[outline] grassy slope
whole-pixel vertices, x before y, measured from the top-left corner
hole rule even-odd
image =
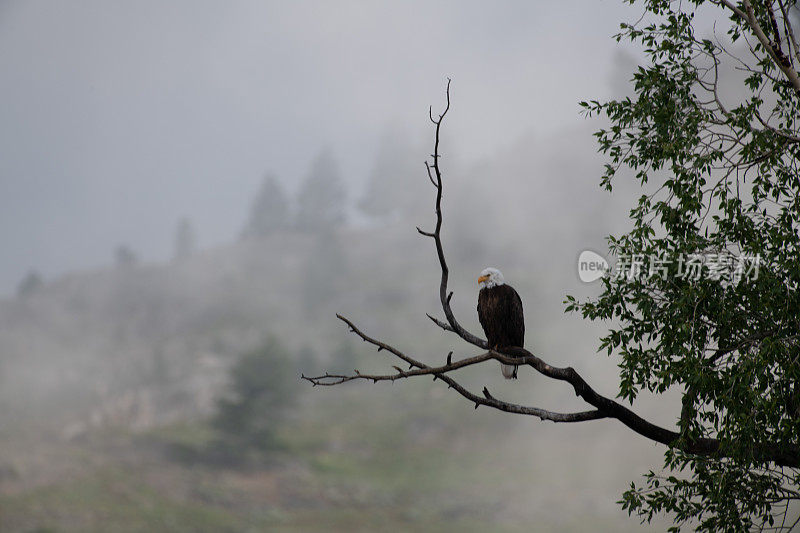
[[[371,393],[355,388],[338,393],[335,403],[321,397],[306,403],[281,435],[287,448],[266,464],[230,469],[189,461],[174,450],[203,449],[214,435],[203,422],[185,422],[136,434],[108,429],[71,443],[40,442],[30,445],[36,456],[49,459],[38,463],[31,455],[15,463],[26,479],[4,484],[0,496],[0,531],[231,531],[640,531],[611,505],[598,508],[595,498],[580,489],[592,491],[592,485],[624,480],[610,472],[589,476],[564,460],[581,462],[582,444],[571,440],[562,441],[562,453],[557,453],[549,431],[533,438],[515,417],[499,417],[464,406],[457,399],[439,395],[437,386],[426,383],[404,389],[412,398]],[[435,399],[439,413],[422,416],[421,406]],[[71,468],[53,473],[50,465],[69,463]],[[371,408],[361,413],[366,396]]]

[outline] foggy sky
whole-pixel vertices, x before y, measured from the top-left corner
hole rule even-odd
[[[468,163],[488,158],[526,133],[541,136],[582,122],[577,101],[608,96],[609,74],[616,45],[611,38],[621,21],[635,18],[637,11],[613,2],[426,2],[318,1],[198,2],[21,1],[0,3],[0,246],[0,294],[9,294],[28,269],[37,268],[48,280],[65,272],[110,264],[114,247],[126,243],[148,262],[170,256],[176,224],[184,215],[194,223],[202,248],[228,241],[237,236],[264,173],[274,173],[292,194],[314,156],[324,147],[336,154],[353,200],[359,196],[382,132],[389,126],[427,134],[427,106],[441,107],[446,77],[453,78],[453,106],[445,132],[453,152]]]

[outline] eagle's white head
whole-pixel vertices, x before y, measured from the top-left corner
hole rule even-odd
[[[480,274],[478,281],[479,289],[490,288],[505,284],[503,274],[496,268],[489,267],[484,269]]]

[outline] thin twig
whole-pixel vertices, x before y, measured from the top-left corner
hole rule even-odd
[[[531,415],[558,422],[576,422],[606,418],[615,418],[633,431],[653,441],[678,448],[687,453],[705,456],[726,456],[726,451],[717,438],[695,438],[655,425],[621,404],[596,392],[573,367],[554,367],[522,347],[505,347],[500,352],[489,349],[487,342],[463,328],[455,317],[450,305],[453,293],[448,291],[449,270],[445,257],[441,237],[443,221],[442,206],[443,186],[439,150],[441,125],[450,107],[449,78],[447,88],[447,104],[445,110],[435,120],[431,108],[429,115],[435,127],[435,140],[432,166],[427,164],[429,177],[435,178],[436,194],[436,225],[433,233],[417,228],[418,233],[434,240],[441,270],[439,291],[440,301],[446,321],[427,315],[438,327],[456,334],[468,343],[488,351],[483,354],[453,362],[450,353],[444,366],[432,367],[381,341],[368,336],[345,317],[336,315],[357,335],[380,350],[385,350],[410,365],[406,372],[395,366],[396,374],[362,374],[356,370],[353,375],[329,374],[313,377],[301,376],[314,385],[330,386],[356,380],[389,381],[427,375],[443,381],[477,406],[484,405],[508,412]],[[572,413],[560,413],[534,407],[529,407],[498,400],[484,388],[482,396],[472,393],[455,380],[449,373],[465,367],[483,363],[491,358],[505,364],[526,365],[549,378],[570,383],[576,395],[592,406],[594,410]],[[778,465],[800,467],[800,449],[796,446],[779,446],[773,443],[754,443],[754,454]]]

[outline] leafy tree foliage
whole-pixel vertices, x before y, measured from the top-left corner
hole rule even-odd
[[[326,231],[341,225],[345,220],[345,209],[346,191],[336,162],[330,151],[322,151],[312,163],[310,171],[302,183],[297,200],[296,225],[298,229],[309,231]]]
[[[797,443],[800,436],[800,296],[800,171],[800,84],[797,77],[800,56],[789,10],[798,9],[789,1],[687,1],[648,0],[641,3],[647,13],[637,24],[622,24],[618,38],[642,45],[649,60],[633,74],[634,96],[617,101],[582,103],[588,115],[606,115],[610,125],[596,134],[601,149],[609,158],[601,184],[610,190],[621,169],[632,169],[644,192],[630,213],[632,228],[627,234],[609,237],[609,250],[620,261],[638,255],[644,259],[643,274],[604,277],[602,294],[596,299],[568,305],[590,319],[609,321],[613,326],[601,342],[601,350],[621,355],[621,397],[633,402],[642,391],[660,394],[673,387],[683,391],[683,407],[678,421],[683,444],[707,437],[720,439],[719,453],[702,457],[680,452],[680,441],[667,449],[664,472],[649,472],[642,487],[634,484],[623,496],[622,507],[646,520],[663,511],[675,519],[674,531],[687,524],[701,531],[742,531],[758,528],[790,528],[798,513],[791,505],[800,498]],[[737,265],[744,256],[759,256],[758,277],[700,267],[698,276],[688,276],[681,258],[730,257]],[[696,19],[699,13],[716,16],[716,32],[699,36]],[[665,275],[652,274],[653,258],[672,259],[656,264]]]
[[[253,202],[248,219],[242,233],[243,237],[263,237],[275,231],[288,227],[290,223],[289,203],[286,195],[277,179],[271,175],[266,175],[259,191]]]
[[[242,452],[249,450],[269,451],[279,448],[277,431],[294,404],[296,397],[296,374],[288,352],[278,340],[271,338],[258,348],[242,355],[231,371],[230,396],[219,400],[218,412],[214,420],[214,426],[219,430]]]

